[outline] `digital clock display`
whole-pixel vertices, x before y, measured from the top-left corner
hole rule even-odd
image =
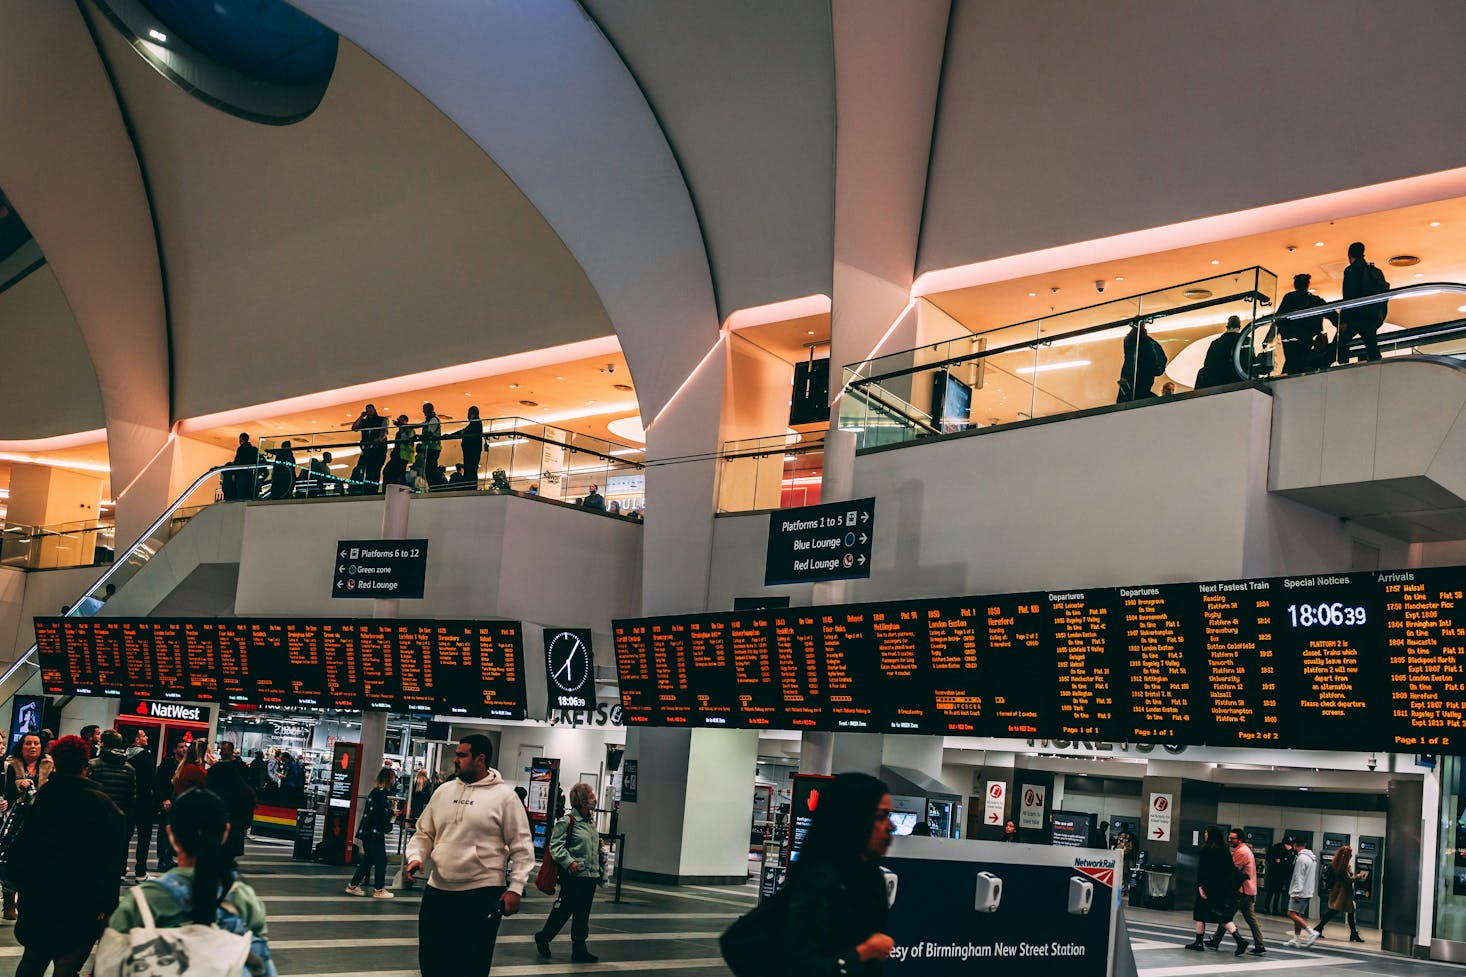
[[[1363,605],[1348,605],[1341,602],[1315,604],[1289,604],[1287,609],[1292,627],[1364,626],[1368,621],[1366,609]]]

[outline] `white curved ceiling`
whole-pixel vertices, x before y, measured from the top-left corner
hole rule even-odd
[[[169,288],[175,417],[188,417],[329,388],[608,335],[613,329],[587,279],[552,230],[490,159],[432,105],[360,49],[343,41],[331,87],[317,112],[297,125],[261,126],[219,111],[189,96],[137,56],[105,21],[98,33],[129,112],[149,177]]]
[[[8,366],[0,377],[0,440],[45,438],[105,427],[105,418],[96,374],[78,325],[50,266],[43,265],[0,294],[0,338]]]
[[[813,294],[832,293],[835,125],[834,56],[830,9],[826,2],[775,0],[637,0],[581,0],[631,69],[661,124],[689,186],[710,257],[721,320],[735,310]]]

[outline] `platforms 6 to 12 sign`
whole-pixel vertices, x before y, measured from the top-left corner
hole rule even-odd
[[[405,539],[401,540],[342,540],[336,546],[332,592],[334,598],[423,599],[428,539]]]
[[[871,543],[874,533],[874,497],[783,511],[771,514],[767,547],[765,586],[870,577]]]

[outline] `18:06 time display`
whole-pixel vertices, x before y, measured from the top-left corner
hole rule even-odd
[[[1345,605],[1341,602],[1315,604],[1289,605],[1287,609],[1292,627],[1337,626],[1357,626],[1366,624],[1366,607]]]

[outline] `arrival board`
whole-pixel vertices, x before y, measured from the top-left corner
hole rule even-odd
[[[245,704],[398,711],[483,718],[524,719],[526,714],[521,628],[517,621],[460,621],[268,619],[37,618],[37,644],[45,693],[237,702]]]
[[[1356,751],[1466,752],[1466,568],[1442,568],[912,600],[615,621],[613,629],[623,707],[631,724],[692,727],[809,729]]]

